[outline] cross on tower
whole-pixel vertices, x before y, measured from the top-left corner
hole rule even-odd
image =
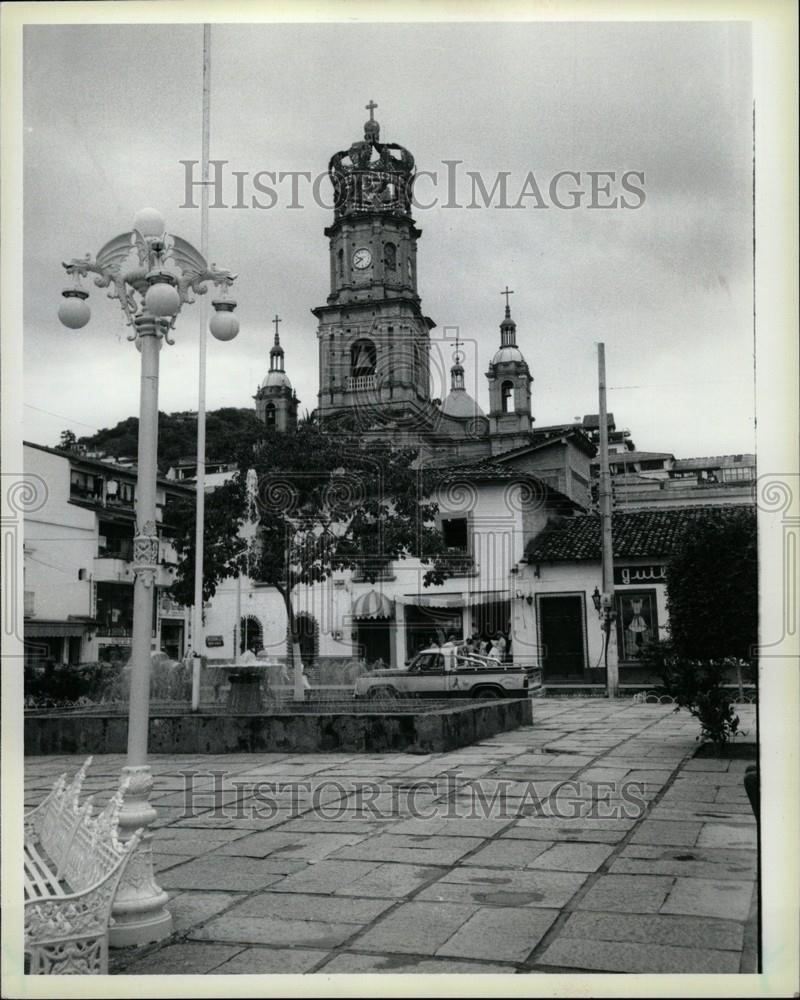
[[[274,316],[273,322],[275,325],[275,331],[276,343],[279,336],[279,325],[282,320],[276,312],[275,318]]]
[[[376,103],[371,99],[369,103],[364,107],[369,111],[370,117],[370,121],[374,121],[374,115],[373,113],[374,109],[378,107],[377,103]]]
[[[460,351],[460,333],[457,331],[455,342],[455,347],[454,351],[453,358],[455,364],[460,364],[462,359]]]
[[[513,290],[509,290],[507,285],[505,290],[500,293],[506,297],[506,311],[508,312],[510,307],[509,304],[509,298],[510,294],[514,294]]]

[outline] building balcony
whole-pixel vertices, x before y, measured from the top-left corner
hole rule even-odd
[[[131,560],[118,557],[100,555],[93,560],[93,579],[96,583],[107,582],[133,583],[133,566]]]
[[[346,386],[347,390],[355,392],[372,390],[376,388],[378,383],[377,376],[373,374],[374,375],[354,376],[347,377],[346,382]]]
[[[478,574],[478,568],[473,556],[467,553],[455,553],[449,552],[441,557],[441,561],[448,569],[451,576],[473,576]]]

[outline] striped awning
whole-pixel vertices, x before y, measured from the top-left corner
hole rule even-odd
[[[352,610],[352,618],[357,619],[384,619],[393,617],[393,609],[392,602],[383,594],[373,589],[361,595],[353,601]]]

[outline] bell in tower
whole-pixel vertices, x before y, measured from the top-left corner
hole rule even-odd
[[[280,317],[276,315],[273,320],[275,327],[274,343],[270,351],[270,368],[255,396],[257,418],[269,428],[276,431],[294,430],[297,423],[298,398],[284,369],[284,351],[280,343],[279,331]]]
[[[502,294],[506,297],[505,316],[500,326],[501,344],[492,359],[487,374],[489,385],[490,408],[489,413],[490,431],[493,441],[493,451],[504,451],[524,442],[531,429],[531,384],[533,380],[526,361],[519,349],[516,340],[516,324],[510,314],[509,297],[514,292],[506,287]],[[515,434],[519,441],[513,439]]]
[[[409,423],[430,412],[430,331],[436,324],[422,313],[417,287],[417,240],[421,234],[411,215],[411,191],[414,178],[414,158],[408,150],[395,143],[380,141],[380,124],[374,119],[375,102],[369,101],[363,139],[334,154],[328,166],[335,197],[333,223],[324,230],[329,242],[330,290],[326,304],[311,310],[319,321],[319,415],[321,420],[351,413],[364,428],[376,423]]]

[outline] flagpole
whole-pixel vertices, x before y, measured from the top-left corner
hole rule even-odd
[[[196,512],[193,639],[192,711],[199,709],[200,694],[201,657],[203,646],[203,588],[205,477],[206,443],[206,329],[208,324],[206,296],[201,297],[199,343],[199,378],[197,424]],[[204,24],[203,30],[202,146],[201,227],[200,252],[205,261],[208,256],[208,239],[210,128],[211,24]]]

